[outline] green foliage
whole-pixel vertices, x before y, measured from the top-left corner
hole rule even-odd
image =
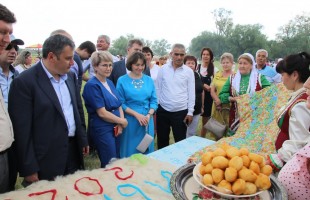
[[[200,35],[192,39],[191,44],[189,48],[189,52],[193,55],[199,58],[200,56],[200,52],[203,47],[207,47],[211,48],[213,52],[216,59],[217,59],[225,52],[232,52],[234,55],[236,57],[243,53],[248,52],[253,54],[259,49],[264,48],[268,49],[267,41],[267,37],[260,32],[262,26],[258,24],[253,25],[236,25],[236,27],[232,29],[229,37],[206,31],[201,33]]]
[[[202,48],[207,47],[211,48],[215,56],[215,57],[219,57],[227,47],[226,44],[226,38],[215,33],[204,31],[198,36],[192,39],[191,44],[189,48],[189,52],[190,54],[196,56],[194,57],[200,58],[200,53]]]
[[[232,12],[224,9],[225,8],[218,8],[220,9],[215,9],[212,13],[214,17],[215,21],[216,29],[217,29],[217,33],[218,35],[228,37],[231,33],[231,31],[233,27],[233,19],[229,16],[231,16]]]
[[[162,56],[167,55],[171,47],[171,46],[166,39],[162,39],[160,40],[155,40],[152,46],[151,45],[152,51],[153,51],[155,55],[160,56]]]
[[[236,26],[232,31],[230,38],[228,39],[229,45],[228,51],[233,53],[235,56],[239,56],[243,53],[250,53],[254,55],[258,49],[265,49],[268,47],[267,44],[267,37],[263,34],[261,33],[262,25],[258,24],[253,24],[255,25],[236,25]]]
[[[223,8],[219,8],[214,10],[212,13],[214,17],[214,21],[216,28],[216,32],[204,31],[192,39],[188,49],[188,53],[200,59],[200,52],[202,48],[207,47],[211,48],[216,60],[225,52],[230,52],[236,57],[243,53],[248,52],[254,55],[258,49],[266,49],[269,53],[269,59],[273,60],[293,53],[297,53],[301,51],[305,51],[310,52],[310,15],[305,13],[298,15],[280,28],[275,40],[268,40],[266,35],[262,33],[263,26],[259,24],[254,24],[242,25],[238,24],[234,25],[233,20],[231,16],[232,12]],[[167,55],[171,47],[167,40],[163,39],[151,41],[143,39],[140,39],[144,42],[144,46],[148,46],[153,50],[154,54],[160,56]],[[135,35],[129,34],[126,36],[120,36],[118,39],[114,40],[110,52],[115,55],[121,54],[126,55],[126,51],[128,40],[133,39]]]
[[[127,47],[128,41],[134,38],[134,35],[133,34],[129,34],[125,37],[126,36],[120,36],[120,37],[113,41],[113,45],[112,46],[109,50],[113,55],[126,55],[127,53]]]
[[[305,13],[302,15],[297,15],[294,19],[290,20],[287,24],[281,27],[280,26],[279,32],[277,35],[277,43],[278,45],[283,47],[280,52],[283,55],[291,54],[293,53],[297,53],[301,51],[305,51],[309,52],[310,50],[310,38],[309,34],[310,30],[310,18],[309,13],[307,16]]]
[[[189,53],[199,58],[200,56],[200,52],[203,47],[207,47],[211,48],[216,59],[220,57],[223,52],[231,52],[236,57],[243,53],[248,52],[254,55],[258,49],[266,49],[269,53],[269,58],[273,60],[294,53],[302,51],[310,52],[310,38],[309,34],[310,30],[310,18],[309,14],[298,15],[293,19],[279,29],[276,40],[272,40],[268,41],[266,35],[262,34],[262,30],[263,26],[259,24],[247,25],[242,25],[238,24],[234,26],[231,16],[232,12],[221,8],[212,11],[215,20],[216,32],[202,31],[197,37],[193,38],[189,47]]]

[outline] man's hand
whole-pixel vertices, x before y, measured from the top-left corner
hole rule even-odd
[[[34,174],[24,177],[24,181],[27,183],[29,183],[29,185],[35,182],[39,181],[38,175],[39,174],[35,173]]]
[[[184,120],[185,122],[186,120],[188,126],[189,125],[192,123],[193,117],[194,116],[187,115]]]
[[[83,149],[83,155],[88,155],[89,153],[89,146],[85,146],[87,147],[83,147],[82,151]]]

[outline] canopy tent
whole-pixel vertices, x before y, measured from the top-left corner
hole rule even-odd
[[[40,50],[43,46],[44,45],[37,43],[39,44],[35,44],[25,47],[28,48],[33,49],[37,49],[38,56],[41,57],[40,54]]]

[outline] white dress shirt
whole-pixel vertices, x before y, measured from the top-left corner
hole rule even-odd
[[[168,62],[168,63],[161,67],[159,70],[156,83],[156,87],[159,103],[164,109],[170,112],[175,112],[183,110],[188,109],[187,115],[193,115],[195,102],[195,82],[194,73],[192,69],[187,66],[183,64],[182,66],[175,69],[172,65],[172,62]]]
[[[65,81],[67,80],[67,74],[63,75],[61,75],[59,80],[57,81],[48,71],[44,65],[42,61],[41,62],[43,68],[52,84],[54,89],[56,93],[63,112],[66,122],[68,129],[68,136],[72,137],[75,136],[76,126],[74,116],[73,107],[71,98],[69,90]]]

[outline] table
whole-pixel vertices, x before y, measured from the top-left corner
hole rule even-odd
[[[186,164],[189,157],[199,150],[207,146],[211,145],[215,143],[215,141],[210,140],[203,138],[195,136],[192,136],[176,143],[168,146],[166,147],[148,154],[149,157],[165,162],[167,162],[178,167],[180,167]]]

